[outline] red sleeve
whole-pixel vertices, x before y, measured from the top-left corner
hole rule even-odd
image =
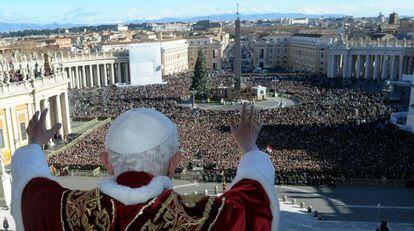
[[[34,178],[28,183],[24,189],[22,196],[21,208],[24,227],[26,231],[34,230],[39,231],[57,231],[62,230],[61,217],[60,213],[61,205],[61,198],[63,193],[66,189],[56,182],[46,178]]]
[[[244,179],[236,184],[228,191],[221,196],[221,198],[225,197],[225,203],[219,216],[214,226],[214,230],[236,231],[243,230],[271,230],[272,224],[272,215],[270,207],[270,201],[266,193],[261,184],[253,180]]]

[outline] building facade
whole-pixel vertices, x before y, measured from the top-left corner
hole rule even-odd
[[[157,32],[188,32],[192,30],[191,25],[188,23],[181,23],[177,22],[175,23],[154,23],[150,24],[149,29],[154,31]]]
[[[208,67],[211,70],[219,70],[222,66],[222,62],[221,62],[223,54],[223,50],[220,41],[218,41],[208,37],[203,36],[201,37],[187,38],[189,46],[188,53],[188,59],[187,61],[189,65],[189,71],[193,71],[198,58],[198,51],[201,49],[205,55]]]
[[[175,39],[171,40],[165,40],[161,41],[161,53],[162,73],[164,76],[178,73],[187,72],[188,70],[188,53],[189,47],[187,43],[187,40],[183,39]]]
[[[26,128],[30,119],[35,111],[40,111],[47,108],[49,111],[46,121],[46,127],[51,129],[51,125],[57,123],[62,123],[63,127],[59,132],[62,138],[71,133],[70,114],[69,115],[68,89],[69,79],[64,75],[61,68],[57,68],[52,72],[48,72],[47,64],[35,59],[28,63],[24,63],[31,71],[25,72],[22,67],[23,62],[17,62],[14,60],[13,65],[7,65],[3,58],[0,69],[3,75],[0,88],[0,150],[3,161],[6,165],[9,163],[11,155],[16,149],[28,143],[28,138],[26,132]],[[13,79],[14,75],[20,75],[23,77],[17,81]],[[13,75],[11,79],[5,75]],[[41,76],[36,76],[38,72]]]
[[[327,71],[328,63],[327,65],[328,57],[328,47],[333,36],[332,35],[314,34],[294,34],[288,41],[288,47],[287,64],[286,66],[290,69],[294,71],[302,71],[326,75]]]
[[[276,35],[266,36],[262,38],[254,40],[252,47],[253,53],[253,67],[268,68],[283,67],[287,65],[287,56],[288,52],[287,47],[289,37],[290,39],[291,34],[282,34]]]
[[[263,68],[283,68],[295,71],[303,71],[321,74],[326,74],[327,72],[328,50],[331,39],[334,35],[312,34],[280,34],[278,35],[271,35],[255,40],[252,45],[253,55],[253,66]]]

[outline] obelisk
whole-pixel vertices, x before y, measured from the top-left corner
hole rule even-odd
[[[235,84],[235,88],[236,90],[240,90],[241,84],[241,40],[240,27],[239,10],[239,6],[237,3],[237,17],[235,21],[235,55],[234,64]]]

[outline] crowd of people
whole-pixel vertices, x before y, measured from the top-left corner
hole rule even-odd
[[[395,108],[383,100],[380,88],[372,84],[344,84],[316,77],[268,76],[251,76],[243,79],[246,84],[261,85],[279,92],[297,97],[301,101],[296,105],[290,107],[259,110],[260,120],[265,124],[258,138],[258,147],[268,152],[276,168],[276,177],[279,182],[290,184],[317,184],[333,182],[335,178],[365,178],[410,179],[414,177],[414,148],[413,135],[399,130],[387,122]],[[183,74],[166,78],[167,84],[141,87],[119,87],[111,86],[94,89],[71,90],[70,95],[72,118],[80,119],[116,117],[121,113],[132,108],[143,107],[153,108],[162,112],[177,124],[179,131],[181,146],[185,154],[179,169],[190,169],[195,158],[200,158],[204,168],[204,181],[231,180],[234,176],[238,161],[241,155],[230,134],[230,129],[227,122],[230,117],[237,118],[239,112],[201,109],[195,110],[188,106],[183,106],[181,102],[190,98],[191,74]],[[50,163],[61,167],[66,166],[89,169],[100,166],[99,153],[104,150],[104,139],[108,125],[98,129],[69,149],[50,159]],[[212,79],[213,86],[228,85],[231,81],[232,75],[217,76]]]

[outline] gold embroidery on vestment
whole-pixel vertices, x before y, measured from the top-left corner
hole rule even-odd
[[[143,226],[141,230],[147,230],[149,231],[165,229],[186,231],[187,230],[201,230],[205,223],[208,219],[214,202],[214,198],[209,197],[206,203],[204,211],[201,217],[195,217],[188,215],[180,201],[177,193],[172,193],[168,198],[162,205],[158,212],[154,218],[147,221]]]
[[[114,209],[110,215],[107,209],[102,207],[101,204],[102,195],[100,193],[99,189],[95,189],[88,192],[78,191],[70,191],[67,197],[66,212],[66,216],[68,226],[71,230],[75,230],[102,231],[106,231],[110,229],[112,220],[110,216],[114,217]],[[111,199],[112,207],[114,202]]]

